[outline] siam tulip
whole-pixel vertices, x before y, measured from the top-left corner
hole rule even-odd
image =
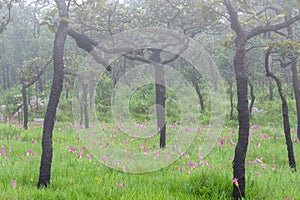
[[[16,180],[13,180],[12,183],[12,187],[15,188],[16,188],[17,184]]]
[[[76,148],[74,147],[70,147],[72,148],[68,151],[72,153],[76,152]]]
[[[79,152],[78,152],[77,156],[79,157],[77,158],[81,158],[83,154],[81,151]]]
[[[88,160],[91,160],[91,154],[87,154],[86,157]]]
[[[238,182],[238,178],[234,178],[233,181],[234,184],[238,187],[239,186]]]
[[[182,166],[180,166],[179,169],[180,172],[184,171],[183,170]]]

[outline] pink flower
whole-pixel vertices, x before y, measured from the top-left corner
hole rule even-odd
[[[272,165],[272,169],[275,170],[276,168],[276,166],[274,165]]]
[[[248,161],[247,164],[250,168],[251,165],[251,161]]]
[[[82,152],[78,152],[77,156],[80,158],[82,157],[83,153]]]
[[[262,166],[265,170],[267,166],[267,164],[262,164]]]
[[[91,154],[87,154],[86,157],[88,160],[91,160]]]
[[[12,187],[16,188],[17,184],[16,180],[13,180],[12,183]]]
[[[234,178],[233,181],[233,183],[236,183],[234,184],[238,183],[238,178]]]
[[[287,200],[291,200],[288,196],[286,199]]]
[[[193,162],[190,162],[189,160],[188,165],[190,167],[194,166],[193,165]]]
[[[182,166],[180,166],[179,169],[180,172],[184,171],[183,170]]]
[[[76,148],[74,147],[70,147],[72,148],[68,151],[72,153],[76,152]]]
[[[120,183],[116,182],[116,186],[120,187],[121,189],[125,186],[124,185],[123,183],[118,184]]]
[[[189,171],[188,169],[187,174],[190,174],[190,170]]]

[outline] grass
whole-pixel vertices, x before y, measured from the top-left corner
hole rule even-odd
[[[0,175],[1,179],[0,186],[0,199],[107,199],[227,199],[231,199],[233,181],[232,168],[232,163],[237,136],[236,129],[225,128],[215,142],[215,146],[210,153],[203,157],[199,148],[201,141],[197,136],[191,147],[175,162],[160,170],[147,173],[127,173],[105,166],[95,157],[96,153],[85,148],[83,142],[79,139],[76,127],[69,123],[57,124],[54,132],[53,143],[54,150],[50,188],[38,190],[36,186],[38,179],[41,151],[41,136],[42,130],[41,125],[30,124],[31,129],[27,131],[23,130],[13,122],[0,124],[0,143],[2,147],[0,159]],[[251,139],[246,160],[246,191],[247,199],[293,199],[300,199],[299,191],[300,177],[299,173],[294,173],[289,170],[287,155],[283,132],[279,127],[261,127],[255,124],[251,129]],[[115,132],[115,144],[123,138],[124,134],[113,129],[113,125],[106,123],[107,127],[112,126],[108,133]],[[139,147],[140,142],[134,141],[127,144],[121,144],[122,148],[131,147],[137,151],[142,151]],[[300,161],[300,142],[294,141],[294,148],[296,161]],[[207,134],[209,130],[203,127],[198,136]],[[11,184],[16,179],[16,188]],[[142,144],[148,148],[147,141]],[[78,156],[78,152],[82,152],[82,157]],[[292,130],[293,138],[296,134]]]

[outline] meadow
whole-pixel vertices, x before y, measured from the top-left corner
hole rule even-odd
[[[237,136],[237,127],[224,127],[218,138],[212,138],[213,148],[207,153],[202,156],[201,145],[201,136],[209,133],[207,126],[196,127],[191,131],[196,131],[195,139],[189,148],[174,162],[160,170],[151,172],[131,173],[124,172],[126,166],[119,168],[115,166],[105,166],[95,151],[89,149],[78,135],[78,130],[82,127],[77,127],[71,123],[57,123],[53,136],[53,144],[54,152],[52,166],[51,185],[46,189],[37,189],[36,185],[38,180],[41,151],[42,124],[31,122],[29,130],[23,130],[20,124],[13,120],[9,122],[0,122],[0,139],[1,149],[0,156],[1,166],[0,175],[1,179],[0,188],[0,199],[125,199],[231,199],[233,181],[232,168],[232,163]],[[289,169],[284,135],[281,127],[273,126],[264,127],[254,123],[250,130],[250,136],[248,152],[246,160],[246,199],[262,199],[275,200],[300,199],[299,190],[300,177],[298,172],[294,173]],[[151,141],[146,140],[136,141],[124,139],[124,134],[113,124],[108,123],[105,130],[109,137],[113,134],[114,140],[124,148],[128,147],[137,152],[152,153],[155,149]],[[300,142],[295,139],[296,135],[295,130],[292,129],[296,162],[300,160]],[[136,127],[137,132],[141,130]]]

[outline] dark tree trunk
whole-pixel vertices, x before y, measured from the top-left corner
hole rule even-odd
[[[67,36],[68,24],[67,20],[61,20],[55,35],[54,45],[53,52],[53,62],[54,72],[51,90],[50,93],[50,97],[45,116],[43,128],[42,148],[42,152],[38,185],[38,187],[46,187],[50,184],[50,180],[52,159],[53,150],[52,145],[52,135],[55,122],[55,118],[57,109],[63,86],[64,74],[64,65],[63,61],[65,40]],[[55,0],[56,3],[60,12],[60,18],[68,18],[68,9],[66,5],[65,1]]]
[[[244,62],[246,50],[245,46],[247,41],[243,37],[243,33],[241,36],[237,36],[236,40],[236,44],[237,50],[234,59],[234,64],[236,80],[237,87],[238,109],[239,133],[238,141],[235,150],[235,154],[233,162],[233,172],[234,178],[237,178],[239,186],[235,184],[234,185],[233,195],[234,199],[238,199],[245,196],[245,162],[248,144],[249,131],[250,125],[249,111],[248,106],[248,76],[247,72],[245,68],[245,60]]]
[[[272,101],[274,100],[273,90],[273,86],[272,79],[270,78],[268,78],[269,88],[269,100]]]
[[[26,87],[25,83],[22,83],[22,93],[23,109],[23,125],[24,129],[28,129],[28,110],[27,95]]]
[[[154,63],[155,73],[155,83],[156,103],[157,124],[157,127],[160,133],[160,148],[165,148],[166,144],[166,130],[165,109],[165,80],[164,69],[162,64],[158,64],[161,62],[160,54],[161,50],[156,49],[152,51],[152,54],[150,59],[156,63]]]
[[[229,87],[230,101],[230,119],[233,120],[233,109],[234,111],[233,104],[233,82],[231,81],[229,81]]]
[[[293,87],[295,98],[296,104],[297,122],[297,138],[300,139],[300,97],[299,84],[297,68],[297,61],[296,59],[292,61],[291,65],[292,79]],[[293,40],[294,36],[293,34],[293,30],[291,26],[288,26],[287,28],[288,34],[288,38],[292,40]],[[286,19],[287,21],[287,18]]]
[[[192,76],[193,81],[192,79],[192,81],[198,95],[201,108],[202,112],[206,111],[205,110],[203,97],[200,89],[198,83],[198,81],[195,75],[193,73]]]
[[[300,96],[299,85],[297,69],[297,62],[295,61],[293,61],[291,65],[292,75],[293,82],[293,86],[295,98],[296,104],[297,120],[297,137],[300,141]]]
[[[282,85],[280,79],[272,73],[270,72],[269,67],[269,61],[270,49],[269,49],[266,54],[265,57],[265,65],[266,75],[276,81],[277,87],[278,87],[278,91],[280,95],[282,103],[282,112],[283,120],[284,130],[286,141],[288,154],[289,164],[292,171],[296,171],[296,164],[294,156],[292,139],[291,138],[290,127],[289,118],[288,107],[287,102],[282,90]]]

